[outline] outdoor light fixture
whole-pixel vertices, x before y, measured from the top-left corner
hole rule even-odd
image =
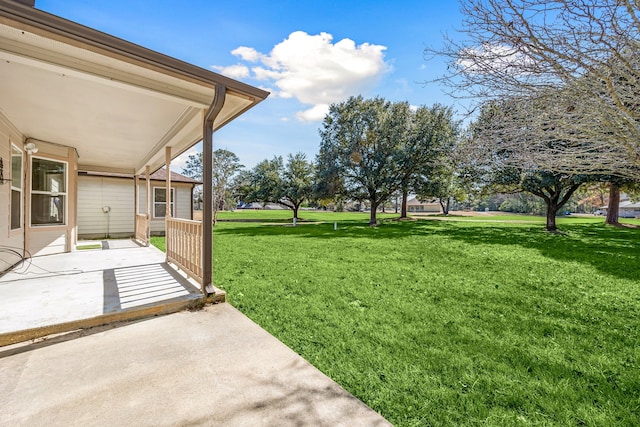
[[[25,151],[30,155],[32,155],[38,152],[38,149],[35,143],[31,142],[30,142],[24,145],[24,147]]]

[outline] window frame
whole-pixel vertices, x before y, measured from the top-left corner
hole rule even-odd
[[[165,200],[166,198],[166,186],[153,186],[152,189],[153,198],[152,203],[152,218],[157,219],[166,219],[166,201],[162,202],[156,202],[156,190],[165,190]],[[171,216],[175,218],[176,210],[175,200],[176,194],[175,187],[171,187],[171,197],[170,201],[171,209]],[[156,205],[159,205],[162,204],[164,208],[164,214],[160,216],[156,216]]]
[[[69,200],[68,196],[69,176],[69,162],[67,161],[41,156],[32,156],[30,158],[30,179],[29,198],[30,202],[29,215],[29,223],[31,228],[52,227],[66,227],[68,220],[68,210]],[[56,192],[39,190],[34,190],[33,187],[34,182],[33,175],[34,170],[33,165],[35,159],[44,160],[51,162],[60,163],[64,165],[64,184],[65,192],[60,191]],[[34,224],[33,221],[33,195],[45,195],[54,196],[54,194],[64,197],[63,217],[63,221],[60,223]]]
[[[9,224],[10,232],[21,230],[24,225],[24,199],[23,195],[24,183],[24,152],[15,144],[11,143],[11,178],[9,208],[10,213]],[[18,153],[20,157],[19,183],[20,187],[13,186],[15,181],[13,163],[14,157],[17,157]],[[14,227],[14,218],[13,216],[14,212],[13,199],[14,201],[13,193],[18,192],[18,200],[19,206],[17,216],[18,214],[18,227]]]

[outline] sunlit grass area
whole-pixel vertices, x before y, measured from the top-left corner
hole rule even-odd
[[[219,223],[214,230],[214,264],[216,285],[227,290],[230,302],[395,425],[640,425],[640,229],[604,226],[602,217],[560,219],[562,234],[546,233],[541,223],[422,220],[403,222],[388,219],[374,229],[366,224],[368,216],[341,219],[336,231],[330,214],[318,214],[323,223],[298,225],[227,222]]]
[[[222,221],[246,221],[257,220],[272,221],[283,220],[292,221],[293,215],[291,210],[286,209],[284,210],[246,210],[226,211],[218,213],[218,219]],[[300,210],[298,215],[301,222],[310,222],[323,221],[327,222],[336,221],[359,221],[368,222],[370,216],[369,212],[326,212],[306,210]],[[377,219],[386,219],[400,216],[398,214],[377,212]]]

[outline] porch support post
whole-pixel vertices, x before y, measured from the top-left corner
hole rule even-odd
[[[134,239],[139,235],[140,230],[138,230],[138,226],[139,226],[137,217],[139,213],[139,175],[134,173],[134,231]]]
[[[171,176],[170,172],[171,160],[171,147],[166,147],[165,150],[166,175],[166,213],[165,217],[169,220],[172,216],[171,211]]]
[[[151,210],[151,189],[150,170],[150,166],[146,165],[145,169],[146,183],[146,228],[145,232],[146,238],[146,245],[149,246],[150,240],[150,232]]]
[[[226,98],[226,87],[221,84],[216,84],[214,98],[211,105],[205,114],[203,126],[203,219],[202,229],[203,231],[202,242],[202,254],[203,276],[202,290],[205,296],[214,292],[213,283],[213,260],[212,262],[213,249],[212,245],[213,241],[212,210],[213,210],[212,197],[213,136],[213,127],[214,121],[222,109]]]

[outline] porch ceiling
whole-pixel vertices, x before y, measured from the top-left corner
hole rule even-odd
[[[266,97],[267,93],[208,71],[195,67],[31,8],[10,5],[24,16],[16,20],[0,16],[0,109],[26,138],[32,138],[74,147],[79,154],[79,165],[81,169],[141,172],[147,164],[154,171],[164,164],[164,147],[171,146],[174,157],[201,140],[203,116],[213,99],[217,82],[227,85],[227,95],[224,107],[214,123],[214,129],[218,129]]]

